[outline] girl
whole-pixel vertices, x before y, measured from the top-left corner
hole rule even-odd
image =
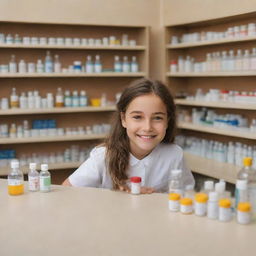
[[[182,149],[173,143],[175,126],[175,108],[174,101],[167,87],[158,81],[153,81],[146,79],[142,79],[136,81],[124,90],[117,104],[117,109],[111,132],[104,144],[97,147],[92,150],[88,159],[70,176],[63,183],[63,185],[72,186],[98,187],[119,190],[130,191],[128,184],[129,177],[138,176],[142,177],[142,186],[141,193],[164,192],[168,192],[168,183],[171,169],[182,169],[183,173],[183,179],[184,189],[187,185],[194,186],[194,179],[190,171],[186,167],[184,162]]]

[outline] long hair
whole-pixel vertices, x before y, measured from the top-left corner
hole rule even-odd
[[[124,185],[128,178],[127,171],[129,163],[130,149],[130,145],[126,130],[122,125],[121,118],[121,113],[125,113],[128,107],[132,100],[139,96],[150,94],[154,94],[160,97],[165,105],[167,110],[168,120],[168,125],[165,136],[162,141],[164,143],[168,143],[173,142],[174,138],[174,133],[176,126],[175,106],[173,98],[170,92],[166,86],[160,82],[147,79],[140,79],[132,83],[129,87],[125,88],[117,104],[117,110],[114,115],[112,125],[112,129],[109,136],[106,140],[105,143],[107,151],[106,152],[106,162],[107,168],[112,180],[113,185],[113,189],[117,189],[121,186]]]

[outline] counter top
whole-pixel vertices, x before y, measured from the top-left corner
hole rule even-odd
[[[165,256],[169,255],[182,256],[198,256],[202,255],[213,256],[228,255],[237,256],[255,254],[256,224],[240,225],[233,221],[225,223],[193,215],[184,215],[180,213],[173,213],[168,210],[168,198],[166,194],[132,195],[126,193],[92,188],[76,188],[53,185],[51,193],[30,192],[26,190],[24,195],[10,197],[7,193],[7,181],[2,179],[0,183],[0,256],[32,255],[39,256],[59,255],[64,256],[140,256]]]

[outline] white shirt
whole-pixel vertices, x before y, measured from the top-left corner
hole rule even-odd
[[[142,186],[151,187],[156,189],[156,191],[163,192],[168,192],[168,185],[170,177],[170,171],[174,169],[181,169],[184,187],[188,185],[194,186],[195,182],[191,171],[186,167],[183,156],[183,152],[181,148],[174,144],[167,144],[161,143],[148,155],[144,158],[140,160],[136,158],[130,153],[130,161],[127,173],[128,177],[136,176],[140,176],[142,180]],[[111,178],[106,168],[105,160],[106,148],[104,147],[95,147],[91,152],[89,157],[73,174],[69,176],[69,181],[73,186],[80,187],[94,187],[112,189],[113,187]]]

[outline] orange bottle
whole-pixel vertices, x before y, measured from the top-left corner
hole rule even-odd
[[[11,169],[9,174],[8,175],[8,191],[9,195],[20,195],[24,193],[24,179],[22,171],[19,168],[19,163],[17,160],[11,162]]]

